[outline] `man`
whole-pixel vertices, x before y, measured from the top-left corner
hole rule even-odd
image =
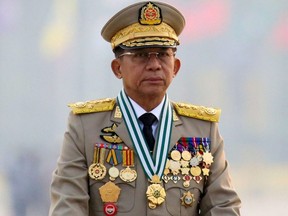
[[[168,98],[166,92],[173,79],[177,74],[180,68],[180,60],[175,57],[176,47],[179,43],[178,36],[181,32],[185,24],[185,20],[179,11],[168,4],[157,2],[141,2],[132,5],[122,10],[109,20],[102,30],[102,37],[111,43],[116,58],[110,63],[115,76],[123,81],[123,89],[115,99],[107,99],[69,104],[73,111],[69,118],[68,130],[65,134],[63,146],[56,170],[53,175],[51,190],[51,203],[50,212],[51,216],[75,215],[79,216],[118,215],[132,216],[139,215],[164,215],[182,216],[205,215],[239,215],[240,201],[230,182],[228,168],[223,149],[223,141],[218,131],[217,123],[221,110],[180,103],[171,102]]]

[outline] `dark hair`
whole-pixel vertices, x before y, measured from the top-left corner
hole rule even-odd
[[[123,49],[119,46],[118,46],[113,50],[115,57],[115,58],[119,58],[117,57],[122,54],[122,52],[123,54],[125,50]]]

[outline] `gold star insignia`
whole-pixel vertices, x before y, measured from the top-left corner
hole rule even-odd
[[[209,176],[209,172],[210,170],[209,169],[205,167],[205,168],[202,169],[203,175],[205,176]]]

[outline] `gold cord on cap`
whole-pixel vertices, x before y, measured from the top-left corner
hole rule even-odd
[[[152,45],[165,45],[162,43],[169,43],[169,46],[173,41],[173,45],[178,45],[179,41],[178,37],[173,28],[172,28],[167,24],[163,22],[161,24],[157,25],[142,25],[138,23],[135,23],[127,27],[122,29],[119,31],[112,37],[111,42],[112,49],[113,49],[119,45],[126,42],[125,46],[130,40],[133,40],[137,42],[137,38],[141,43],[145,44],[145,42],[151,40],[152,37],[156,37],[158,41],[154,40]],[[135,42],[134,43],[130,43],[130,46],[137,46]]]

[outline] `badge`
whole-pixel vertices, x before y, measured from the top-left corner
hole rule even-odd
[[[101,138],[105,141],[109,143],[117,144],[122,143],[123,143],[122,139],[115,133],[115,128],[116,130],[117,126],[114,122],[111,126],[103,128],[101,131],[102,132],[110,135],[100,135]]]
[[[104,212],[106,216],[115,216],[117,213],[118,208],[117,207],[115,203],[105,203],[104,206]]]
[[[155,175],[152,178],[151,182],[152,184],[148,186],[146,193],[148,201],[148,204],[149,208],[154,209],[159,205],[163,203],[164,202],[166,197],[166,193],[165,190],[161,184],[161,182],[159,176]]]
[[[185,192],[181,198],[181,205],[185,206],[186,207],[191,207],[195,201],[194,195],[189,191],[187,192]]]
[[[161,11],[159,7],[154,4],[150,2],[147,3],[147,4],[143,6],[140,10],[139,19],[139,23],[143,25],[157,25],[161,23],[162,21]]]
[[[119,197],[121,189],[115,184],[112,182],[110,181],[108,182],[99,188],[99,194],[100,192],[101,200],[105,203],[116,203]]]

